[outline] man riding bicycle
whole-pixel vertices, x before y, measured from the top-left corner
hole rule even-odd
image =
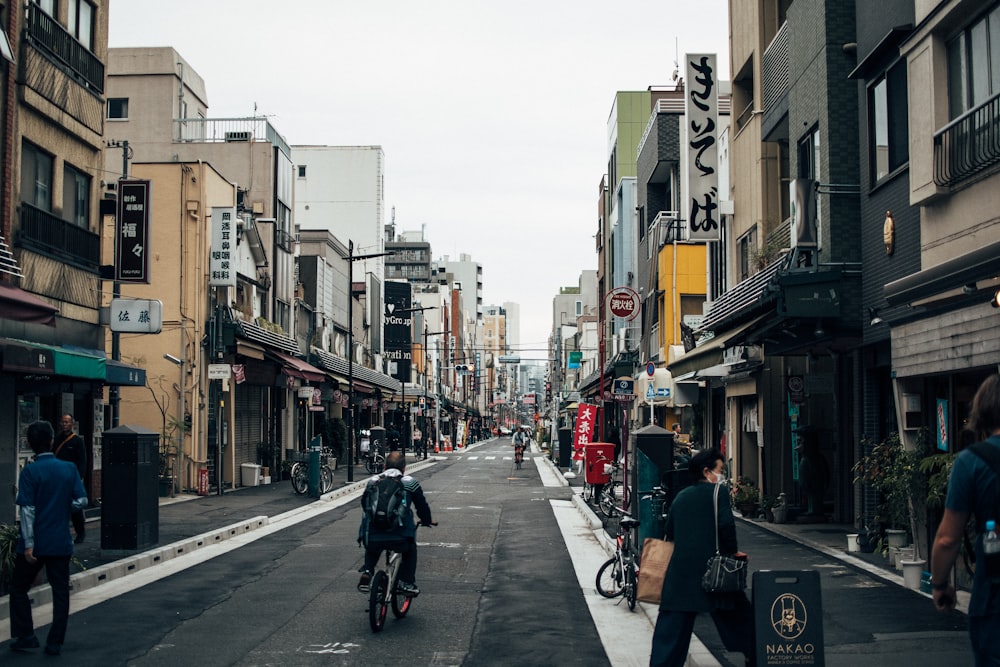
[[[388,530],[377,527],[371,519],[368,512],[364,510],[357,541],[365,546],[365,557],[358,588],[363,591],[368,585],[383,550],[388,549],[399,552],[402,556],[397,587],[401,593],[413,597],[420,593],[415,583],[417,556],[415,536],[416,528],[411,508],[415,506],[421,525],[433,525],[431,511],[419,482],[414,478],[405,474],[405,456],[403,452],[393,450],[386,458],[386,468],[384,472],[369,479],[361,499],[363,509],[369,507],[369,494],[373,493],[379,481],[386,477],[400,477],[407,500],[406,508],[403,512],[401,525]]]

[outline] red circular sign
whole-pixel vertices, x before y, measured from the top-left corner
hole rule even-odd
[[[618,287],[609,292],[607,299],[608,309],[614,316],[632,320],[639,314],[639,297],[636,291],[629,287]]]

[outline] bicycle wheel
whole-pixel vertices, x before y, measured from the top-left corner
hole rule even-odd
[[[582,493],[582,498],[585,502],[589,503],[592,499],[593,495],[593,486],[588,483],[584,483]]]
[[[608,560],[599,568],[596,579],[596,587],[599,594],[607,598],[612,598],[621,595],[624,591],[624,580],[622,571],[618,557],[613,557]]]
[[[625,566],[625,577],[624,588],[625,598],[629,609],[634,610],[636,606],[637,596],[637,575],[634,560],[630,559]]]
[[[292,486],[296,494],[300,495],[305,494],[308,489],[308,467],[300,462],[294,463],[290,472]]]
[[[374,633],[379,632],[383,627],[386,619],[388,606],[386,599],[386,592],[388,584],[388,577],[386,573],[380,570],[374,574],[370,583],[369,618],[371,628]]]
[[[605,484],[601,491],[598,501],[598,509],[606,518],[612,518],[618,514],[617,503],[617,497],[616,488],[621,483],[615,482]]]
[[[380,473],[384,470],[385,464],[385,460],[384,456],[378,453],[375,453],[370,455],[366,461],[366,468],[369,473],[374,474]]]
[[[395,618],[403,618],[407,613],[411,605],[413,598],[405,595],[395,590],[391,598],[391,605]]]
[[[329,466],[325,464],[321,466],[321,480],[320,478],[321,486],[321,493],[324,494],[332,490],[334,484],[333,473]]]

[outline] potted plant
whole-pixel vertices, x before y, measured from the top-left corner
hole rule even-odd
[[[755,517],[760,499],[760,492],[758,488],[751,479],[744,476],[739,476],[733,485],[731,491],[731,495],[732,505],[738,508],[745,518]]]
[[[923,432],[918,436],[916,446],[911,450],[905,449],[897,432],[893,432],[884,441],[874,444],[869,441],[862,444],[868,453],[861,457],[853,468],[855,481],[869,485],[878,492],[880,501],[878,512],[881,522],[885,524],[884,539],[880,538],[878,543],[884,556],[891,546],[905,546],[907,531],[918,543],[918,510],[922,510],[928,498],[928,474],[922,470],[922,461],[928,453],[928,439]],[[920,556],[915,551],[915,559]]]
[[[15,550],[16,544],[19,534],[19,530],[16,524],[0,524],[0,595],[8,594],[15,560]]]

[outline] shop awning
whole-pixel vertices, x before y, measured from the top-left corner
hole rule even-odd
[[[106,359],[102,356],[76,349],[72,349],[62,346],[54,346],[35,343],[28,343],[37,347],[51,350],[53,354],[55,374],[62,376],[105,381],[106,377]]]
[[[346,387],[349,375],[353,375],[353,380],[356,391],[359,383],[381,388],[392,393],[401,393],[401,385],[399,381],[389,376],[359,364],[351,364],[345,359],[322,350],[316,349],[314,353],[318,359],[321,367],[328,372],[335,374],[338,378],[338,382],[342,381]]]
[[[123,363],[119,361],[109,360],[105,360],[106,380],[106,384],[120,386],[146,386],[146,373],[145,369]]]
[[[26,291],[4,283],[0,283],[0,318],[21,322],[41,324],[49,326],[55,326],[55,315],[59,313],[58,309]]]
[[[722,365],[723,359],[723,351],[731,342],[735,345],[735,339],[771,315],[767,313],[711,339],[680,357],[673,363],[669,364],[668,368],[676,383],[689,379],[688,374],[700,371]]]
[[[280,353],[276,352],[268,352],[269,355],[282,364],[282,372],[285,376],[298,378],[310,382],[320,383],[326,381],[326,374],[321,370],[303,360]]]
[[[54,354],[51,349],[39,347],[28,343],[0,340],[0,367],[5,371],[35,375],[51,375],[55,373]]]

